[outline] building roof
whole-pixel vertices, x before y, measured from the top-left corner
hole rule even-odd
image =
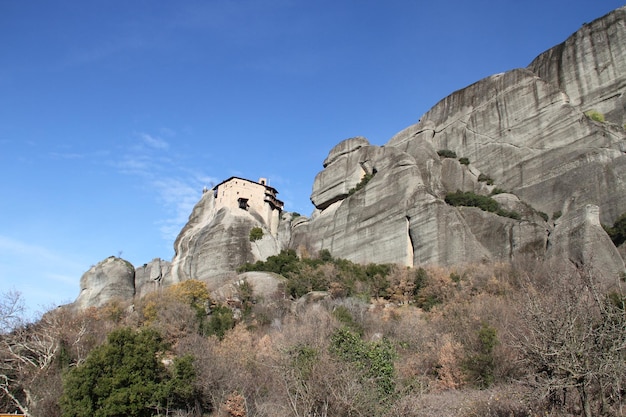
[[[278,191],[274,188],[266,184],[262,184],[258,182],[247,179],[240,177],[233,176],[221,182],[213,187],[212,190],[216,190],[219,186],[230,181],[234,179],[237,179],[249,182],[255,184],[263,186],[267,189],[269,189],[275,193],[276,194],[278,194]]]

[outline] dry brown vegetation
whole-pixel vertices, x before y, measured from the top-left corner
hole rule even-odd
[[[46,313],[39,322],[25,326],[15,324],[1,335],[0,409],[20,412],[33,416],[64,416],[58,403],[65,371],[81,364],[93,348],[103,343],[113,328],[155,328],[171,345],[167,357],[193,356],[195,400],[184,409],[169,410],[169,416],[403,416],[407,417],[484,416],[500,417],[551,416],[624,416],[623,402],[625,372],[626,326],[623,298],[616,276],[616,287],[608,289],[583,269],[563,272],[528,259],[516,264],[489,264],[450,268],[431,267],[423,269],[390,268],[382,283],[380,270],[372,269],[376,282],[342,280],[339,265],[307,265],[305,286],[314,281],[326,283],[330,296],[315,302],[295,304],[282,293],[271,299],[257,299],[248,289],[229,322],[227,313],[215,321],[210,309],[223,313],[197,280],[136,301],[135,307],[115,302],[104,308],[76,312],[62,308]],[[0,311],[9,319],[19,312],[5,305]],[[366,287],[369,299],[357,290]]]

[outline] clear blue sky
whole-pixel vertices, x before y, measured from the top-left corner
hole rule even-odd
[[[413,122],[446,95],[494,73],[527,66],[536,55],[566,39],[582,25],[622,5],[619,1],[560,0],[494,1],[343,0],[70,1],[41,2],[0,0],[0,291],[19,290],[33,312],[76,299],[81,275],[92,265],[109,256],[118,254],[138,266],[156,257],[172,260],[174,240],[203,189],[234,175],[254,179],[267,176],[288,209],[308,216],[313,208],[309,199],[313,180],[329,150],[344,138],[360,135],[379,145]]]

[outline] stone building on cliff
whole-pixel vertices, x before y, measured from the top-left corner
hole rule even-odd
[[[228,207],[232,209],[241,209],[260,216],[270,231],[272,235],[276,236],[281,213],[283,209],[284,203],[276,197],[278,191],[274,188],[268,185],[267,179],[261,178],[256,182],[242,178],[236,177],[231,177],[215,186],[211,190],[215,199],[215,208]]]

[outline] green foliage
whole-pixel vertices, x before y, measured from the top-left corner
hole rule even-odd
[[[620,245],[626,241],[626,213],[624,213],[614,222],[613,227],[603,226],[605,230],[608,234],[616,247]]]
[[[560,210],[555,212],[552,215],[552,219],[553,221],[556,220],[562,216],[562,212]]]
[[[349,190],[349,195],[351,195],[363,188],[364,188],[367,183],[373,178],[375,173],[370,174],[366,173],[361,179],[359,183],[353,188]]]
[[[263,237],[263,229],[259,227],[255,227],[251,229],[249,236],[249,240],[252,242],[259,240]]]
[[[63,417],[106,417],[129,416],[146,417],[151,416],[168,405],[184,406],[193,396],[192,382],[195,377],[190,357],[182,358],[175,363],[172,375],[160,360],[167,348],[159,333],[151,329],[144,329],[138,332],[128,328],[123,328],[110,333],[106,343],[94,349],[87,357],[84,363],[70,370],[63,378],[64,393],[60,400]]]
[[[282,251],[277,255],[268,257],[266,261],[258,261],[253,264],[247,263],[238,269],[239,272],[254,271],[258,271],[273,272],[285,276],[290,272],[294,272],[298,269],[299,259],[295,251],[291,249]]]
[[[478,178],[479,183],[480,182],[484,182],[489,185],[493,185],[493,179],[483,173],[481,173]]]
[[[303,264],[298,267],[297,272],[292,272],[286,275],[288,279],[285,290],[294,298],[298,298],[312,291],[326,291],[329,287],[329,282],[322,271],[307,264]]]
[[[224,337],[226,332],[234,327],[235,322],[232,310],[226,306],[217,306],[211,309],[211,314],[207,323],[206,322],[205,334],[210,335],[216,335],[221,341]]]
[[[490,195],[494,195],[501,194],[509,192],[508,191],[501,188],[496,187],[491,191]]]
[[[292,212],[292,219],[294,219],[301,216],[301,214],[297,212]]]
[[[316,349],[311,347],[307,345],[297,345],[290,350],[289,353],[292,359],[292,363],[293,367],[297,370],[304,379],[308,379],[311,374],[313,367],[318,359],[319,353]]]
[[[425,296],[420,296],[416,297],[416,306],[422,309],[427,312],[431,310],[435,306],[440,304],[444,301],[432,294],[429,294]]]
[[[494,349],[499,343],[497,336],[497,330],[493,327],[485,323],[483,323],[478,333],[478,346],[475,352],[467,355],[463,363],[463,367],[467,375],[470,382],[474,385],[480,388],[488,388],[494,383],[495,369],[495,364]]]
[[[345,291],[345,296],[352,295],[357,282],[363,283],[358,286],[366,296],[383,296],[389,284],[387,277],[393,268],[392,264],[378,264],[360,265],[344,259],[333,258],[328,250],[321,250],[317,259],[299,259],[294,250],[284,250],[279,255],[271,256],[264,262],[260,260],[253,264],[248,263],[237,269],[239,272],[252,271],[259,271],[274,272],[288,279],[285,287],[286,291],[291,297],[298,298],[311,291],[329,291],[331,282],[340,284]],[[336,272],[331,281],[327,271],[320,266],[331,264]]]
[[[377,387],[382,401],[395,393],[395,372],[394,361],[396,357],[396,353],[393,347],[389,341],[385,339],[375,342],[367,342],[362,340],[360,335],[344,327],[335,331],[331,337],[331,352],[341,359],[353,365],[356,369],[362,373],[362,377],[373,381]]]
[[[460,159],[459,157],[459,163],[465,165],[469,165],[470,163],[469,159],[465,157],[461,157]]]
[[[459,191],[447,194],[445,198],[446,203],[453,206],[464,206],[477,207],[485,211],[492,212],[496,212],[500,207],[498,203],[490,197],[479,195],[472,192],[466,192]]]
[[[362,326],[354,320],[354,318],[348,309],[344,306],[338,306],[333,310],[332,314],[335,319],[352,331],[362,336],[364,330]]]
[[[242,306],[242,311],[244,316],[248,316],[252,311],[252,307],[256,300],[255,300],[253,288],[251,284],[247,280],[243,280],[237,287],[237,294]]]
[[[453,151],[448,149],[443,149],[438,151],[437,152],[437,153],[440,157],[445,158],[457,158],[457,154]]]
[[[543,220],[547,222],[549,219],[549,217],[547,213],[539,211],[539,212],[536,213],[543,219]]]
[[[333,258],[329,250],[327,249],[323,249],[319,251],[318,258],[323,262],[332,262]]]
[[[508,217],[517,220],[521,219],[521,215],[517,212],[504,210],[500,207],[499,203],[490,197],[476,194],[472,192],[466,192],[459,191],[447,194],[445,198],[446,203],[453,206],[463,206],[476,207],[488,212],[494,213],[503,217]]]
[[[603,114],[595,110],[590,110],[586,112],[585,111],[585,115],[591,119],[595,121],[603,123],[605,122],[605,118]]]

